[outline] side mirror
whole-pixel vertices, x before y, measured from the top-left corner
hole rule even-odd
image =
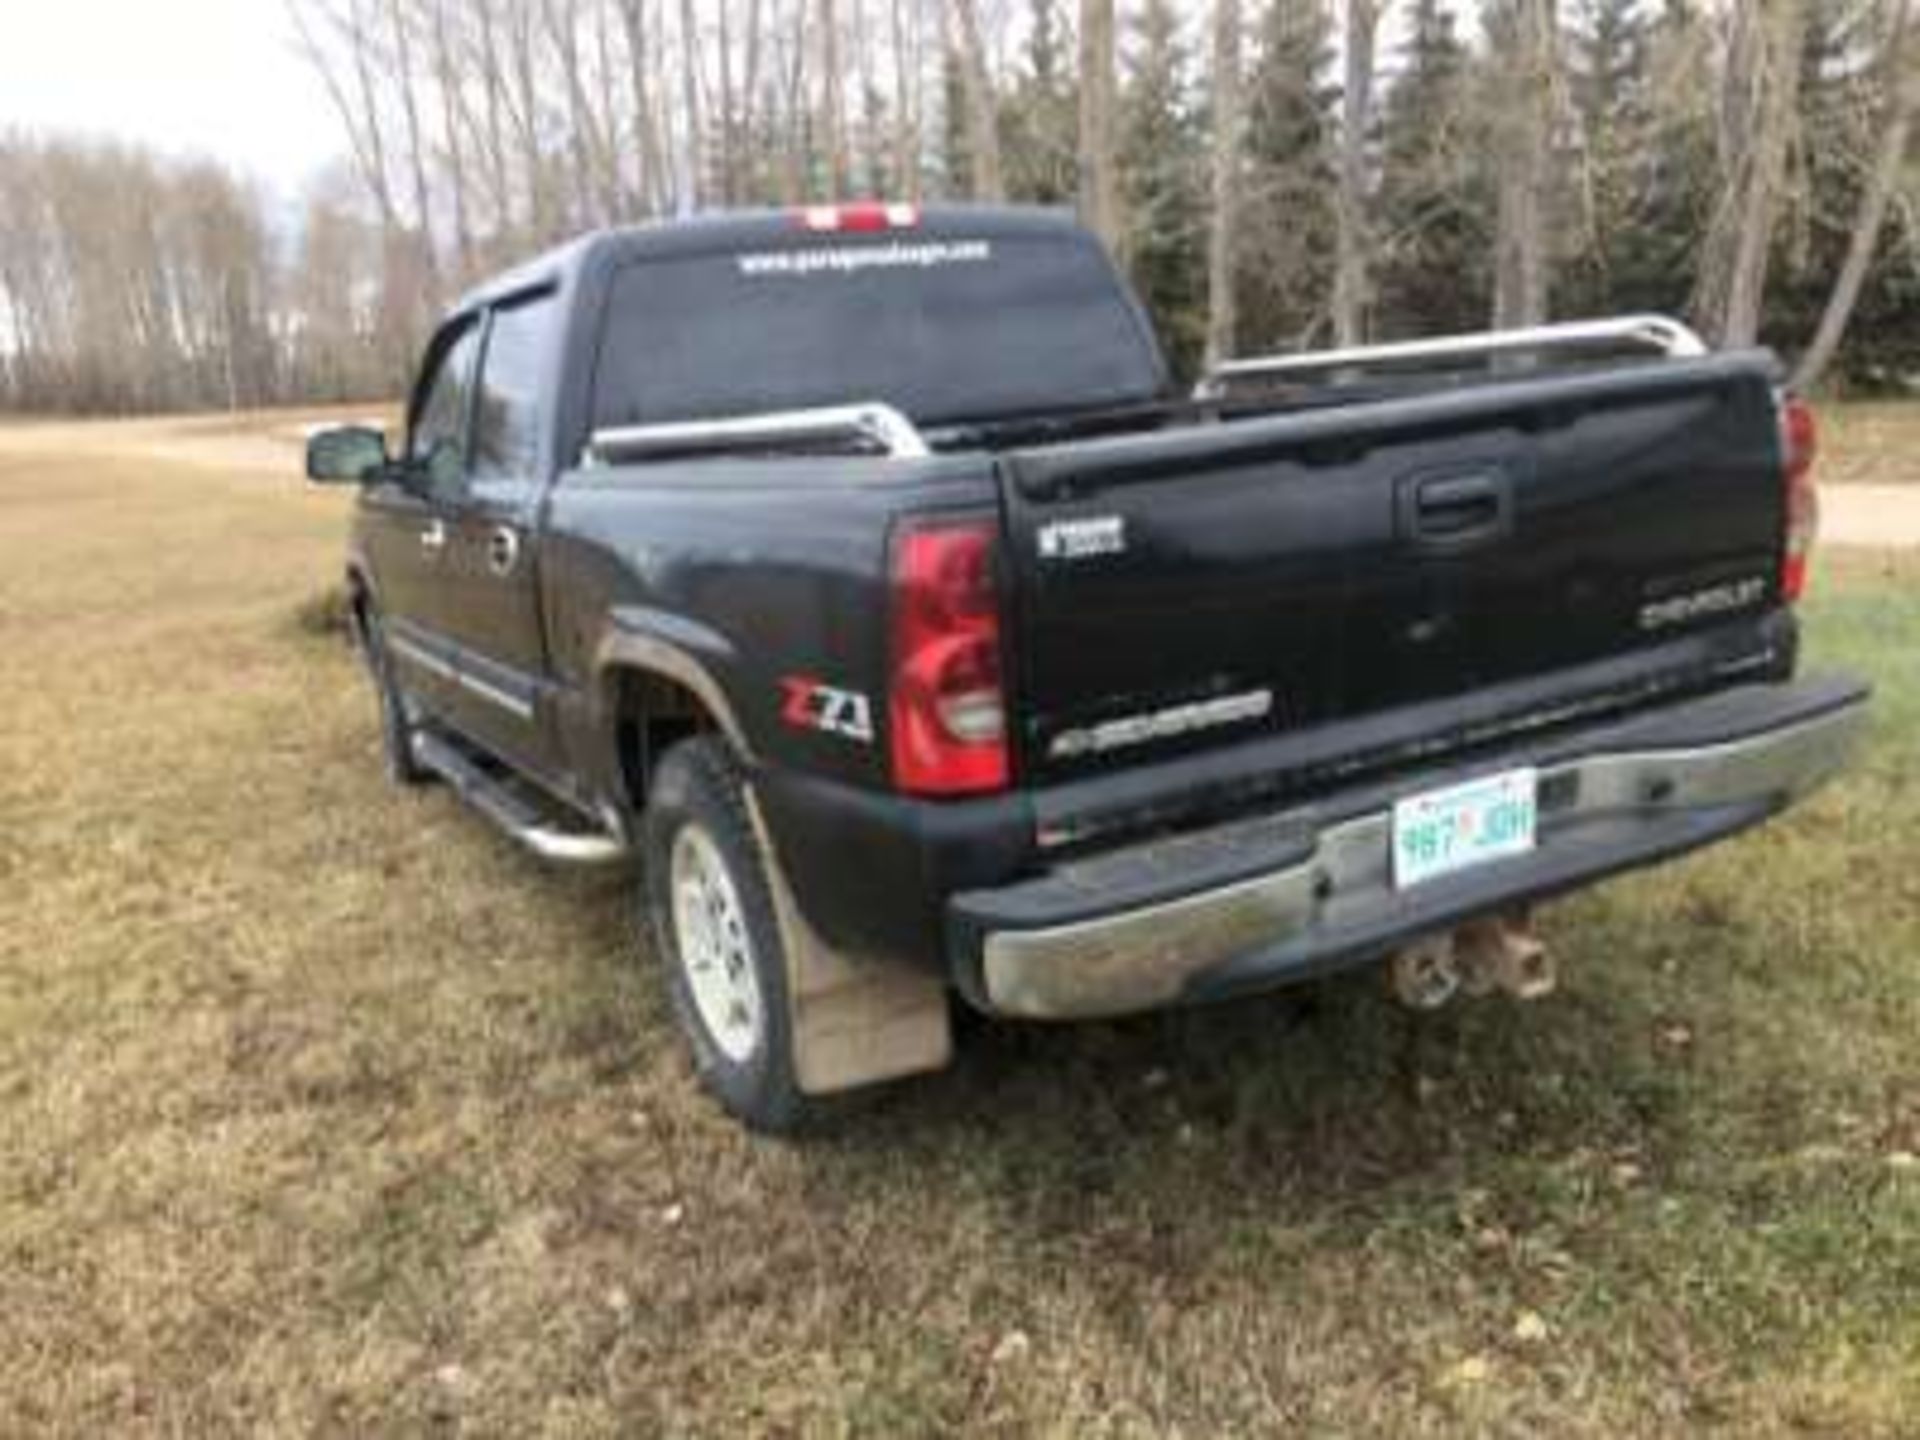
[[[350,425],[321,430],[308,437],[306,455],[306,474],[311,481],[322,483],[363,483],[377,477],[390,466],[384,432],[371,427]]]

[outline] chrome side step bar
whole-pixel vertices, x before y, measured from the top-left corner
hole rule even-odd
[[[1642,314],[1347,348],[1226,360],[1213,366],[1196,386],[1196,399],[1216,398],[1235,381],[1324,376],[1334,372],[1414,367],[1440,367],[1445,361],[1463,365],[1505,354],[1604,353],[1610,350],[1640,349],[1671,358],[1696,358],[1710,353],[1698,334],[1677,320],[1656,314]]]
[[[495,775],[454,741],[430,730],[419,730],[411,738],[416,761],[443,779],[466,803],[538,857],[551,862],[578,865],[609,864],[626,857],[629,849],[620,838],[607,832],[569,829],[556,822],[551,806],[532,793],[529,786],[509,776]]]

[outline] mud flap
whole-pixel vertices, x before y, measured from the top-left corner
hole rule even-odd
[[[808,1094],[831,1093],[946,1067],[953,1051],[948,991],[934,975],[899,963],[851,957],[828,946],[812,930],[794,900],[755,796],[746,790],[747,807],[764,859],[772,898],[786,956],[794,1071],[797,1084]]]

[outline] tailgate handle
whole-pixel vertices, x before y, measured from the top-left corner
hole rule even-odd
[[[1411,478],[1402,488],[1402,534],[1426,548],[1455,548],[1501,538],[1511,531],[1512,489],[1509,477],[1500,469]]]

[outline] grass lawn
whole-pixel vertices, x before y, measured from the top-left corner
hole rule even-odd
[[[898,1090],[803,1146],[750,1140],[695,1093],[621,879],[543,872],[439,792],[397,794],[380,782],[371,701],[340,640],[300,621],[337,566],[344,507],[283,475],[153,458],[32,428],[0,442],[0,635],[10,676],[0,742],[0,1431],[99,1434],[465,1429],[502,1434],[1001,1431],[1367,1434],[1914,1433],[1920,1392],[1920,556],[1827,555],[1809,609],[1814,657],[1871,672],[1881,691],[1871,754],[1844,782],[1764,832],[1551,910],[1565,985],[1538,1006],[1482,1000],[1422,1020],[1393,1009],[1369,975],[1225,1009],[1070,1029],[970,1028],[954,1070]]]

